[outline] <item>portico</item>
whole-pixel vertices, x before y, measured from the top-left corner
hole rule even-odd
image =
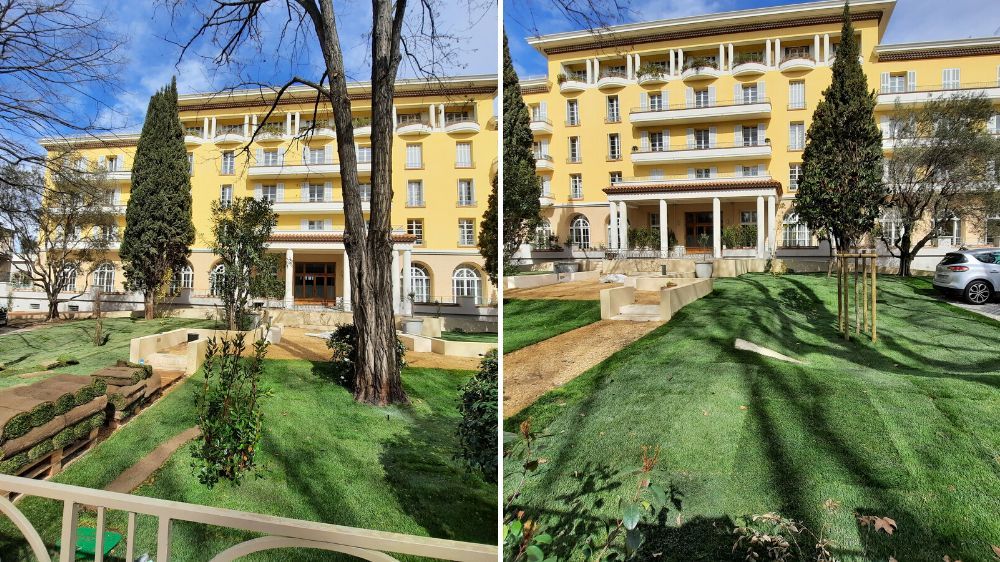
[[[604,190],[608,197],[609,223],[609,248],[613,251],[625,252],[638,250],[657,251],[663,257],[691,254],[708,254],[716,258],[731,257],[750,257],[765,258],[771,255],[776,247],[776,209],[780,183],[765,177],[718,180],[641,180],[617,182]],[[646,234],[641,241],[630,240],[630,228],[634,234],[645,230]],[[658,234],[651,243],[646,229],[651,229]],[[726,236],[731,244],[724,247]]]

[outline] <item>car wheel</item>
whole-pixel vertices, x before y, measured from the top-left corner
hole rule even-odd
[[[988,302],[992,295],[992,290],[990,286],[986,281],[978,280],[969,284],[966,288],[964,294],[964,298],[968,303],[976,305],[981,305]]]

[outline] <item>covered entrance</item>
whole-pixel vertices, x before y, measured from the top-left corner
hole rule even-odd
[[[311,262],[295,262],[294,271],[293,293],[295,300],[309,304],[320,304],[327,306],[336,304],[336,263],[330,262],[323,263]]]
[[[713,216],[711,212],[685,212],[685,239],[684,243],[688,253],[712,253],[713,249]]]

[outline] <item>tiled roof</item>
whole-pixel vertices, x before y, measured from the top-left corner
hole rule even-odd
[[[781,186],[780,182],[770,179],[762,180],[734,181],[699,181],[670,183],[662,182],[655,182],[633,183],[625,185],[612,186],[602,189],[607,194],[618,194],[651,193],[669,191],[677,192],[711,190],[732,190],[769,188],[779,190]]]

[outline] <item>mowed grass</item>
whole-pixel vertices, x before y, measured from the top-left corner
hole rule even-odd
[[[504,301],[504,325],[503,352],[508,353],[580,327],[596,322],[600,320],[600,301],[582,301],[547,299],[533,300],[509,299]]]
[[[838,560],[906,561],[993,560],[992,546],[1000,543],[1000,323],[936,300],[928,281],[879,277],[879,342],[843,340],[836,332],[836,280],[822,275],[748,275],[716,281],[714,293],[684,308],[672,320],[507,421],[509,432],[527,417],[541,434],[538,455],[547,460],[527,485],[517,505],[560,531],[553,549],[564,556],[575,551],[585,536],[619,515],[619,498],[633,492],[643,444],[663,448],[654,481],[676,490],[679,503],[657,524],[643,526],[646,541],[641,558],[674,561],[742,560],[741,552],[734,554],[732,529],[743,516],[774,511],[804,522],[811,530],[835,541]],[[742,338],[807,362],[800,366],[733,349],[734,339]],[[856,513],[891,517],[899,525],[892,537],[859,527]]]
[[[264,402],[265,430],[259,452],[260,478],[250,478],[240,486],[223,483],[210,490],[199,483],[193,473],[189,446],[181,447],[148,482],[134,492],[139,495],[357,527],[466,541],[496,544],[497,487],[467,473],[455,459],[458,390],[469,372],[409,368],[404,371],[404,383],[411,406],[380,408],[354,403],[350,393],[333,382],[328,363],[268,360],[264,380],[272,395]],[[194,397],[200,374],[187,381],[53,479],[59,482],[101,488],[165,440],[195,424]],[[176,521],[173,526],[172,555],[176,560],[203,560],[255,535]],[[27,498],[18,505],[50,545],[58,538],[61,504],[37,498]],[[246,558],[265,561],[344,560],[349,558],[319,551],[279,550]],[[0,558],[15,560],[29,559],[20,536],[5,519],[0,527]],[[138,517],[138,553],[156,553],[156,520],[142,516]],[[128,523],[124,513],[110,512],[109,527],[124,533]],[[93,513],[84,515],[82,525],[93,525]]]
[[[498,340],[498,334],[491,332],[469,332],[443,331],[441,335],[441,339],[452,341],[490,343],[496,343]]]
[[[93,339],[95,320],[89,319],[68,321],[11,334],[0,335],[0,363],[5,367],[0,373],[0,388],[39,380],[31,377],[20,377],[16,375],[42,371],[43,363],[61,358],[77,360],[79,364],[58,368],[57,372],[87,375],[103,367],[113,365],[117,359],[129,359],[129,344],[131,339],[181,328],[215,328],[215,322],[210,320],[174,318],[163,318],[150,320],[126,318],[104,318],[103,333],[108,336],[108,341],[102,346],[94,345]]]

